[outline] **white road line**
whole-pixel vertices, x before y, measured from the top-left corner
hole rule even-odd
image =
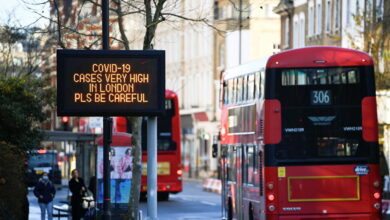
[[[203,201],[200,202],[203,204],[209,205],[216,206],[216,204],[211,202]]]

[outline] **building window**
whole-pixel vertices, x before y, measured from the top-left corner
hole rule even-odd
[[[219,13],[219,8],[218,1],[214,1],[214,20],[218,20],[219,19],[219,15],[218,17]]]
[[[306,37],[305,30],[305,18],[304,13],[302,13],[300,14],[299,23],[299,38],[298,36],[299,42],[299,47],[304,47],[305,45],[305,35]]]
[[[285,32],[284,35],[285,33],[284,40],[285,40],[284,43],[285,47],[288,47],[289,45],[289,40],[290,42],[289,35],[290,37],[289,22],[290,24],[288,16],[285,20],[285,25],[284,23],[285,28]]]
[[[309,2],[308,15],[308,33],[309,37],[313,36],[314,34],[314,6],[313,1],[311,1]]]
[[[346,5],[346,24],[349,25],[351,24],[351,16],[352,18],[351,11],[351,7],[350,9],[351,5],[351,0],[347,0]]]
[[[376,14],[377,22],[379,22],[383,20],[383,13],[384,7],[384,3],[383,1],[385,0],[377,0],[376,4],[377,2],[377,4],[375,8],[376,8]]]
[[[219,65],[220,67],[224,67],[225,65],[225,45],[223,44],[221,44],[219,48]]]
[[[293,22],[293,48],[298,48],[299,46],[299,20],[297,15],[294,15]]]
[[[340,28],[340,13],[341,15],[340,8],[340,0],[335,0],[334,5],[334,29],[337,30]]]
[[[331,22],[331,1],[329,0],[326,1],[325,18],[325,28],[327,29],[325,29],[328,34],[330,32]]]
[[[321,34],[322,30],[322,7],[321,0],[317,0],[316,13],[316,34],[319,35]]]

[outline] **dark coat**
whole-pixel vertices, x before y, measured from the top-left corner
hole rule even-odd
[[[83,186],[86,190],[84,182],[82,178],[78,178],[78,181],[76,181],[73,177],[69,182],[69,189],[72,193],[71,201],[72,211],[72,218],[73,220],[77,220],[81,219],[84,215],[85,211],[82,207],[81,205],[83,193],[85,192],[82,190]]]
[[[85,190],[86,188],[84,182],[85,181],[81,178],[78,178],[78,182],[74,179],[72,178],[69,182],[69,188],[72,193],[72,202],[78,203],[79,201],[80,203],[83,196],[84,192],[82,189],[83,186]]]
[[[38,202],[41,203],[46,203],[46,204],[53,201],[56,191],[54,185],[50,180],[46,181],[40,180],[37,184],[34,190],[34,195],[38,198]],[[42,195],[42,199],[41,197]]]

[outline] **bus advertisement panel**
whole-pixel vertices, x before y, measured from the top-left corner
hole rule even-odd
[[[112,208],[112,211],[114,215],[127,212],[128,207],[128,203],[131,195],[130,193],[132,177],[132,156],[131,135],[124,133],[113,133],[112,140],[112,145],[110,149],[109,155],[110,161],[110,192]],[[99,210],[103,210],[103,193],[104,189],[103,174],[103,147],[102,145],[103,137],[98,138],[97,163],[96,175],[97,179],[97,205]]]
[[[158,200],[169,200],[169,193],[177,193],[182,191],[182,173],[181,148],[181,136],[180,119],[178,97],[176,93],[170,90],[165,90],[165,112],[162,116],[158,117],[157,138],[157,154],[158,152],[157,160],[158,164],[157,173],[157,182]],[[147,189],[147,144],[146,119],[144,119],[142,123],[142,168],[141,191],[141,198],[143,201],[146,197]],[[129,132],[126,118],[122,117],[116,117],[114,128],[119,132]]]

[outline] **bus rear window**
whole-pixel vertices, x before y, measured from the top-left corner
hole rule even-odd
[[[175,151],[177,148],[177,143],[176,143],[172,140],[173,136],[172,131],[173,133],[172,126],[172,119],[175,115],[175,108],[174,103],[172,99],[166,99],[165,104],[165,115],[161,117],[158,117],[157,128],[157,134],[158,138],[157,143],[158,147],[157,150],[160,151]],[[142,125],[142,149],[143,151],[147,151],[147,127],[146,125],[147,123],[145,118]]]
[[[311,69],[286,69],[282,70],[281,79],[281,86],[294,86],[317,85],[326,85],[349,84],[356,84],[360,82],[358,68],[319,68]]]

